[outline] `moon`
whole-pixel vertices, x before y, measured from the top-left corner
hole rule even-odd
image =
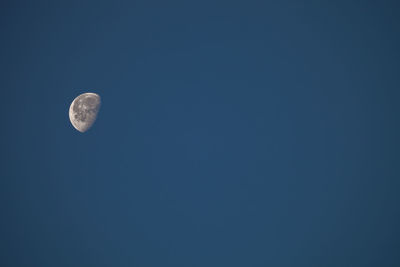
[[[71,104],[69,110],[69,116],[71,123],[76,130],[83,133],[90,129],[94,123],[97,117],[101,104],[101,99],[99,95],[94,93],[83,93],[75,98]]]

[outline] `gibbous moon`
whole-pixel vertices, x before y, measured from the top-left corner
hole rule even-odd
[[[101,104],[101,100],[100,96],[94,93],[83,93],[74,99],[70,106],[69,113],[69,117],[71,122],[75,129],[81,132],[86,132],[94,123],[97,117]]]

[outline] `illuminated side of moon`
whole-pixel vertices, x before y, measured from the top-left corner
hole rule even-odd
[[[69,110],[69,116],[71,123],[75,129],[81,132],[85,132],[91,128],[95,121],[97,117],[101,104],[101,100],[100,96],[94,93],[83,93],[75,98],[71,104]]]

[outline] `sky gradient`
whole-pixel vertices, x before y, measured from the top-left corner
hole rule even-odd
[[[400,166],[399,162],[400,10],[396,1],[218,1],[116,1],[2,1],[0,5],[1,61],[0,95],[1,99],[0,232],[0,265],[8,267],[27,266],[50,267],[127,266],[198,266],[217,267],[262,266],[289,267],[400,266]],[[96,123],[88,132],[82,134],[73,128],[68,119],[69,105],[76,96],[85,92],[95,92],[102,97],[102,105]]]

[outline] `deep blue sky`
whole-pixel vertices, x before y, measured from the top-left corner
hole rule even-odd
[[[106,2],[2,1],[0,5],[0,95],[1,99],[0,232],[0,266],[36,266],[40,267],[89,266],[183,266],[233,266],[400,266],[400,165],[399,160],[400,10],[395,1],[294,1],[146,1]],[[103,102],[98,119],[92,129],[83,134],[73,129],[68,118],[68,106],[78,94],[89,91],[100,94]]]

